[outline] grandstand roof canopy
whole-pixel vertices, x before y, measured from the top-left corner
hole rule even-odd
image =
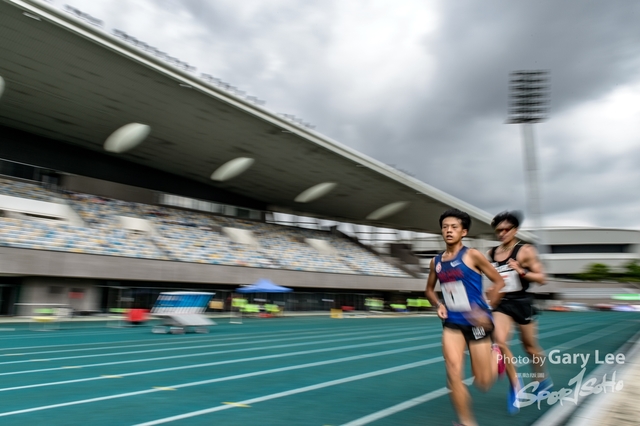
[[[42,2],[31,0],[6,0],[0,3],[0,75],[6,83],[0,98],[0,125],[59,141],[106,156],[117,156],[131,163],[165,171],[264,203],[268,210],[392,228],[439,233],[437,218],[447,207],[456,207],[468,212],[474,220],[470,235],[491,234],[489,214],[250,101],[201,79],[200,74],[186,71],[64,11]],[[149,137],[137,147],[119,154],[104,151],[105,140],[115,131],[127,123],[144,123],[152,128]],[[240,157],[255,159],[247,171],[228,181],[213,181],[210,175],[223,164]],[[303,203],[294,200],[306,190],[322,183],[327,194],[316,200]]]

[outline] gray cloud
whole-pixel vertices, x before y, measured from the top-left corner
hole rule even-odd
[[[543,205],[547,224],[588,224],[600,226],[638,227],[640,173],[636,169],[640,154],[639,115],[622,122],[606,115],[614,103],[605,100],[616,90],[627,90],[636,103],[640,102],[640,26],[635,22],[640,13],[640,3],[624,1],[543,1],[531,2],[483,1],[390,1],[386,2],[298,1],[186,1],[96,0],[85,5],[109,25],[146,39],[168,52],[267,101],[268,109],[294,114],[316,125],[319,132],[411,174],[419,179],[491,213],[508,208],[526,208],[526,196],[521,135],[518,126],[506,125],[509,71],[524,69],[548,69],[551,74],[551,107],[549,121],[536,126]]]

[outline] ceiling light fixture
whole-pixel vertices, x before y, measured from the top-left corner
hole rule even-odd
[[[300,193],[294,200],[296,202],[303,203],[307,203],[318,199],[324,196],[334,189],[338,184],[334,182],[325,182],[313,186]]]
[[[391,203],[380,208],[369,214],[366,218],[368,220],[379,220],[393,215],[399,212],[407,207],[410,203],[406,201],[401,201],[397,202]]]
[[[221,166],[213,172],[210,178],[216,181],[225,181],[233,178],[241,174],[251,167],[255,161],[255,159],[246,157],[239,157],[229,161]]]
[[[137,123],[130,123],[121,127],[111,134],[106,140],[104,144],[104,149],[109,152],[118,153],[122,153],[130,150],[134,148],[144,141],[149,134],[151,129],[148,125]]]

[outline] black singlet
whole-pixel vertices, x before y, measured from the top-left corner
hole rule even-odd
[[[531,294],[527,292],[529,287],[530,281],[522,277],[514,270],[507,265],[509,259],[513,259],[516,260],[517,255],[522,246],[519,242],[513,248],[509,256],[502,261],[498,262],[495,259],[495,254],[497,247],[493,247],[489,252],[492,264],[501,274],[506,274],[510,273],[519,280],[521,289],[514,291],[508,291],[504,293],[504,298],[510,299],[525,298],[531,297]]]

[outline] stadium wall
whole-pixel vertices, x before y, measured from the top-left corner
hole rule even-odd
[[[35,314],[34,309],[51,306],[56,304],[69,307],[78,312],[97,312],[100,302],[100,290],[97,286],[97,280],[72,280],[67,278],[53,277],[25,277],[22,284],[20,292],[20,303],[16,304],[15,315],[23,316]]]
[[[386,277],[299,271],[199,264],[183,262],[155,260],[50,251],[0,247],[0,274],[24,276],[20,298],[20,303],[32,303],[41,302],[42,289],[50,287],[53,280],[74,278],[74,286],[89,289],[95,288],[96,280],[115,280],[161,282],[207,285],[230,285],[235,286],[252,284],[261,278],[267,278],[278,284],[298,290],[309,289],[332,289],[366,291],[423,292],[425,287],[425,279]],[[91,303],[93,290],[87,290],[86,302]],[[83,310],[97,310],[97,306],[82,305]]]

